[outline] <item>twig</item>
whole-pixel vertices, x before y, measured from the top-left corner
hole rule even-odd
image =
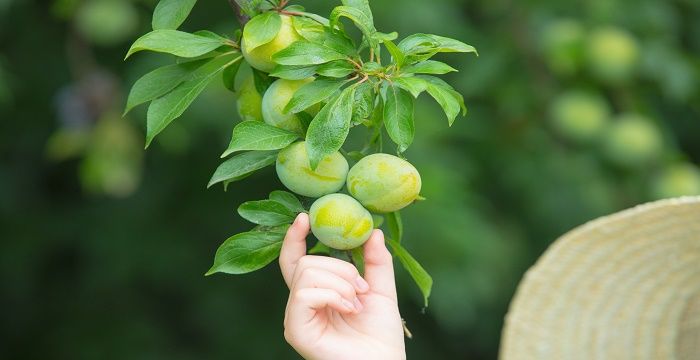
[[[240,6],[236,0],[228,0],[228,2],[231,7],[236,15],[238,21],[241,26],[242,29],[245,25],[250,19],[247,15],[244,14]]]

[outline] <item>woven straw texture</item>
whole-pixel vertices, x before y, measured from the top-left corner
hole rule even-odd
[[[555,242],[526,274],[517,291],[505,320],[500,352],[500,360],[564,360],[587,359],[635,360],[654,359],[700,360],[700,197],[685,197],[646,204],[592,221],[569,232]]]

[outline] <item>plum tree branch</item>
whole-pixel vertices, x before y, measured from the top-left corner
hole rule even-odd
[[[229,5],[231,6],[242,29],[245,25],[250,19],[246,14],[244,14],[240,6],[237,1],[238,0],[228,0]]]

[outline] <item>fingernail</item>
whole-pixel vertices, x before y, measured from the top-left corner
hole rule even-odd
[[[356,283],[358,288],[361,292],[364,292],[369,290],[369,284],[360,276],[359,275],[356,279]]]
[[[353,299],[354,307],[358,312],[362,310],[363,308],[363,306],[358,298],[357,297]]]
[[[301,216],[301,213],[297,214],[297,215],[293,223],[293,225],[297,225]]]
[[[345,308],[350,311],[353,311],[357,308],[351,302],[345,299],[342,299],[342,303]]]

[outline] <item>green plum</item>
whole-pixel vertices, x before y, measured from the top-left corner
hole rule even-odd
[[[624,30],[612,27],[605,27],[593,31],[588,40],[587,49],[587,58],[589,67],[593,74],[602,81],[610,83],[619,83],[628,80],[633,74],[640,60],[640,52],[638,44],[635,38]]]
[[[638,167],[647,165],[654,160],[659,158],[663,150],[663,140],[658,128],[654,125],[652,121],[638,114],[623,114],[613,121],[605,137],[604,144],[604,151],[606,156],[613,162],[624,167]]]
[[[582,62],[585,36],[585,31],[583,25],[576,20],[570,19],[559,19],[547,24],[543,31],[541,41],[545,59],[549,67],[556,73],[566,75],[570,75],[576,72],[579,68]]]
[[[305,142],[301,141],[290,145],[281,151],[278,155],[276,163],[276,171],[280,180],[289,190],[303,196],[312,197],[318,197],[339,191],[344,185],[347,175],[349,166],[347,161],[339,151],[327,156],[319,162],[316,170],[311,170]]]
[[[658,199],[683,196],[700,195],[700,168],[694,164],[688,163],[674,164],[665,169],[655,177],[652,183],[652,196]]]
[[[570,90],[557,97],[551,105],[550,112],[552,125],[557,133],[569,140],[585,143],[591,141],[599,136],[605,128],[610,115],[610,110],[608,105],[605,100],[595,94],[577,90]]]
[[[347,186],[350,194],[369,210],[378,213],[385,213],[399,210],[410,204],[418,198],[421,187],[421,178],[416,168],[405,160],[389,154],[378,153],[364,157],[353,166],[348,173]]]
[[[128,1],[112,0],[91,0],[85,2],[79,9],[76,14],[75,25],[78,31],[89,41],[98,45],[107,46],[111,46],[119,43],[131,37],[133,33],[137,30],[139,21],[139,15],[137,10],[132,3]]]
[[[344,250],[352,249],[360,246],[366,242],[371,234],[374,228],[372,215],[356,200],[345,194],[336,193],[323,196],[315,201],[312,205],[309,212],[311,229],[313,233],[320,242],[333,249]]]
[[[293,26],[293,20],[291,16],[285,15],[280,15],[282,22],[280,29],[277,35],[269,42],[259,46],[249,51],[246,46],[246,40],[245,31],[241,41],[241,51],[247,62],[253,67],[264,72],[271,72],[276,65],[272,58],[274,54],[284,49],[294,42],[303,38],[296,32]]]
[[[304,85],[314,80],[313,78],[309,78],[302,80],[293,80],[279,79],[273,82],[266,91],[262,99],[262,115],[265,122],[271,125],[287,130],[303,134],[305,127],[300,114],[288,113],[284,113],[284,108],[297,90]],[[319,109],[319,104],[315,104],[304,111],[310,115],[315,115]]]

